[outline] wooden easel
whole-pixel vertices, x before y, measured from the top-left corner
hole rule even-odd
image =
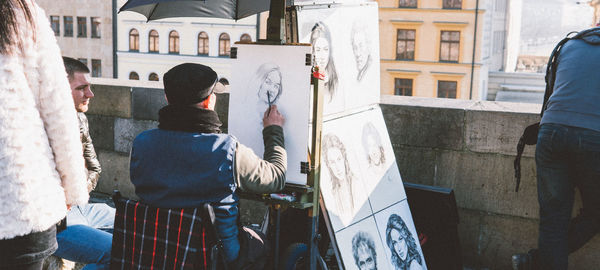
[[[307,185],[286,184],[282,193],[291,194],[296,194],[296,200],[292,202],[274,199],[264,195],[241,194],[243,198],[265,202],[270,206],[271,214],[271,224],[274,231],[274,268],[279,269],[280,261],[279,261],[281,222],[280,224],[281,211],[286,208],[305,210],[310,223],[309,232],[305,243],[308,247],[306,269],[317,269],[317,265],[322,269],[328,269],[323,258],[319,252],[318,245],[323,236],[319,231],[319,216],[321,212],[326,215],[326,211],[320,191],[321,143],[323,117],[324,89],[323,81],[310,75],[312,90],[312,118],[309,163],[301,169],[307,174]],[[293,7],[285,8],[285,0],[271,0],[270,11],[267,23],[267,40],[259,40],[253,44],[276,45],[297,45],[298,39],[298,33],[296,9]],[[335,253],[339,269],[344,269],[336,245],[332,245]],[[327,218],[325,218],[329,240],[334,242],[334,235]]]

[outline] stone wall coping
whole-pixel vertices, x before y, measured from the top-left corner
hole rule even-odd
[[[390,105],[410,106],[415,107],[445,108],[450,109],[458,109],[476,111],[504,112],[511,113],[534,114],[539,114],[541,108],[541,104],[507,102],[497,101],[483,101],[463,100],[439,98],[415,97],[411,97],[387,95],[381,95],[381,104]]]
[[[489,73],[490,77],[503,77],[520,78],[524,78],[535,79],[540,78],[544,80],[545,73],[535,73],[515,72],[506,72],[490,71]]]
[[[152,88],[158,88],[163,89],[163,82],[161,81],[156,82],[152,81],[129,80],[121,79],[106,78],[102,78],[92,77],[91,80],[92,85],[105,85],[112,86],[129,87]]]

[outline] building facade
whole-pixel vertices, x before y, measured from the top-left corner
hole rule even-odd
[[[380,31],[381,77],[381,94],[467,99],[485,99],[484,88],[487,71],[482,68],[481,48],[483,31],[484,11],[478,0],[379,0]]]
[[[594,26],[600,26],[600,0],[591,0],[590,2],[590,6],[592,6],[594,10],[593,20],[592,21]]]
[[[113,9],[114,1],[69,0],[54,1],[50,0],[37,0],[38,5],[44,9],[53,29],[60,48],[63,55],[78,59],[88,66],[93,77],[113,77],[113,58],[114,54],[113,47]]]
[[[173,18],[147,22],[145,17],[137,13],[131,12],[121,12],[118,16],[118,49],[117,53],[118,65],[118,78],[145,81],[162,81],[163,74],[176,65],[187,62],[198,63],[209,66],[215,70],[220,78],[230,78],[231,66],[232,61],[229,55],[231,46],[237,41],[256,41],[257,25],[256,16],[251,16],[237,21],[225,19],[209,18]],[[120,5],[124,4],[125,0],[119,0]]]
[[[484,22],[482,37],[482,61],[489,71],[514,71],[514,68],[518,53],[521,26],[520,23],[522,0],[488,0],[479,2],[485,11],[484,16]]]

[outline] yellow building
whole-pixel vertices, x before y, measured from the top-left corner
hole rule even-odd
[[[381,94],[398,95],[406,95],[424,97],[441,97],[463,99],[480,99],[480,89],[485,83],[487,70],[481,63],[481,46],[483,23],[483,12],[481,5],[477,6],[477,0],[379,0],[380,33],[381,79]]]

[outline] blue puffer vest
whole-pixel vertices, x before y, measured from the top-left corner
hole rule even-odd
[[[235,260],[238,256],[240,247],[238,239],[238,229],[237,224],[239,199],[235,192],[236,186],[233,176],[233,160],[236,147],[236,141],[232,136],[224,134],[212,134],[196,133],[158,129],[153,129],[142,133],[134,140],[131,153],[130,170],[130,178],[135,187],[135,191],[142,201],[153,206],[168,208],[192,208],[201,206],[204,202],[210,202],[215,209],[217,228],[224,245],[226,258],[230,261]]]

